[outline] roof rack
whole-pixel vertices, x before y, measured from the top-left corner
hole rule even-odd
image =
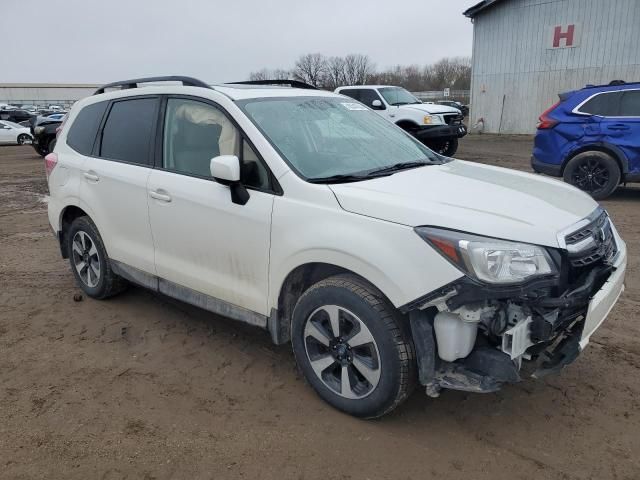
[[[235,84],[248,85],[262,85],[269,86],[267,85],[280,86],[285,85],[293,88],[308,89],[312,89],[317,90],[318,88],[314,86],[301,81],[284,79],[275,79],[273,80],[258,80],[246,81],[228,82],[227,84],[231,85]]]
[[[211,86],[200,80],[191,77],[183,76],[160,76],[156,77],[149,77],[127,80],[110,83],[102,86],[95,91],[93,95],[96,95],[105,93],[105,89],[119,87],[123,90],[126,89],[138,88],[138,84],[156,82],[181,82],[183,86],[193,86],[211,89]]]
[[[640,82],[627,82],[623,80],[614,80],[606,84],[598,85],[592,84],[588,84],[583,88],[599,88],[613,86],[631,85],[640,84]]]

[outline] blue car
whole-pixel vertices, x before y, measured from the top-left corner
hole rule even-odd
[[[626,83],[622,81],[614,81],[607,85],[596,86],[588,85],[583,89],[560,94],[560,101],[542,114],[539,121],[531,163],[534,171],[558,177],[563,177],[565,181],[590,194],[596,199],[606,198],[622,183],[640,181],[640,83]]]

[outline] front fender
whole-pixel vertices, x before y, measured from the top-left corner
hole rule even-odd
[[[274,205],[270,270],[269,308],[277,308],[279,293],[288,274],[298,267],[310,263],[323,263],[338,266],[358,274],[379,289],[395,307],[399,307],[461,277],[462,273],[445,260],[415,233],[411,227],[344,211],[339,207],[330,209],[319,207],[311,209],[308,203],[302,210],[299,203],[279,196]],[[294,218],[305,218],[305,221],[291,222]]]

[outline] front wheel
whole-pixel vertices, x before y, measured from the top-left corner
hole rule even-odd
[[[456,153],[458,148],[459,142],[458,138],[453,137],[443,141],[428,143],[427,146],[439,154],[448,157],[452,157]]]
[[[337,409],[357,417],[370,418],[379,417],[393,410],[409,396],[416,379],[416,368],[412,342],[403,327],[402,319],[394,308],[376,289],[357,277],[350,275],[338,275],[321,281],[309,288],[300,298],[294,310],[292,324],[292,345],[297,362],[305,377],[321,398]]]
[[[29,135],[25,134],[22,134],[18,136],[17,141],[18,145],[22,145],[26,143],[31,140],[31,137]]]
[[[616,189],[620,182],[621,176],[621,172],[616,160],[605,152],[597,151],[587,151],[577,155],[568,162],[564,170],[563,177],[564,181],[590,194],[594,199],[599,200],[606,198]]]

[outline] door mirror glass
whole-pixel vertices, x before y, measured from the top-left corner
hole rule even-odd
[[[211,159],[210,164],[210,168],[211,176],[224,183],[236,183],[240,181],[240,161],[236,155],[221,155]]]
[[[372,101],[371,105],[373,109],[381,109],[382,105],[383,106],[381,101],[377,99],[376,99]]]

